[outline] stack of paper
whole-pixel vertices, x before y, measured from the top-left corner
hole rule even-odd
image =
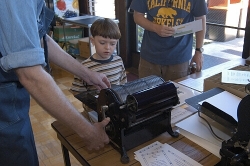
[[[180,134],[181,134],[187,138],[201,146],[209,151],[218,157],[221,157],[219,153],[221,146],[222,140],[217,139],[212,133],[210,129],[203,119],[201,119],[198,115],[198,113],[195,114],[176,124],[177,127],[179,127]],[[227,133],[213,126],[215,125],[211,124],[212,127],[215,133],[220,137],[225,140],[231,139],[230,138],[230,136],[226,134]]]
[[[203,85],[204,79],[202,78],[192,79],[194,78],[189,78],[187,79],[186,79],[182,81],[178,82],[178,83],[193,89],[200,92],[203,92]]]
[[[188,87],[187,87],[175,82],[172,82],[175,86],[177,89],[177,94],[179,98],[179,101],[180,103],[173,107],[175,108],[180,106],[184,104],[185,104],[185,100],[194,96],[201,94],[201,93]]]
[[[139,161],[140,162],[142,166],[169,166],[201,166],[201,164],[200,164],[191,158],[187,156],[181,152],[177,150],[171,146],[167,144],[163,144],[157,141],[135,152],[135,159]]]
[[[198,20],[197,20],[187,23],[172,27],[175,29],[175,35],[174,33],[173,37],[178,37],[192,33],[194,33],[202,30],[203,29],[202,24],[202,20],[200,19]]]
[[[249,77],[250,79],[250,73],[249,71],[245,71],[231,70],[224,70],[223,72],[222,70],[221,82],[224,83],[226,83],[241,84],[245,85],[249,83],[250,82]]]
[[[188,110],[181,107],[176,107],[178,108],[173,108],[175,109],[171,110],[171,126],[174,127],[175,125],[175,124],[188,117],[195,113],[196,112],[192,112]]]

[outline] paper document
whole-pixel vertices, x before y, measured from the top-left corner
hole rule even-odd
[[[217,139],[212,133],[210,129],[203,119],[201,119],[198,115],[198,113],[197,113],[193,115],[176,124],[176,125],[179,129],[180,133],[181,134],[192,141],[196,143],[202,147],[206,149],[218,157],[221,157],[219,153],[221,146],[222,140]],[[212,124],[210,122],[211,127],[212,127],[214,132],[220,137],[225,140],[231,139],[230,138],[230,136],[226,134],[227,133],[223,131],[216,127]]]
[[[184,104],[186,99],[197,95],[201,93],[199,92],[187,87],[175,82],[172,82],[175,86],[177,88],[177,92],[179,99],[180,103],[175,106],[174,107],[174,108]]]
[[[222,73],[221,82],[225,83],[242,84],[246,84],[250,83],[250,73],[249,71],[245,71],[231,70],[226,70],[222,71]]]
[[[192,112],[183,108],[179,107],[177,107],[172,110],[171,111],[171,125],[172,127],[176,125],[175,124],[191,115],[195,113],[193,112]]]
[[[202,78],[192,79],[194,78],[190,78],[186,79],[182,81],[178,82],[178,83],[193,89],[198,91],[201,92],[203,91],[203,87],[204,79]]]
[[[197,20],[184,24],[183,24],[176,26],[172,27],[175,29],[175,35],[174,33],[173,37],[178,37],[189,34],[197,32],[202,30],[203,29],[202,26],[202,20],[200,19],[198,20]]]
[[[157,141],[135,152],[135,159],[139,161],[140,162],[142,166],[169,166],[201,166],[201,164],[179,151],[171,146],[167,144],[163,144]]]
[[[204,100],[199,102],[199,103],[201,106],[204,101],[205,103],[205,101],[219,109],[223,111],[234,118],[237,122],[238,121],[237,114],[237,109],[239,104],[241,100],[242,99],[238,97],[231,93],[227,91],[224,91],[220,93]]]

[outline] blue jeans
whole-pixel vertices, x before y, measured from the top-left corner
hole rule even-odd
[[[33,133],[29,117],[29,113],[30,97],[28,93],[25,88],[24,89],[20,83],[10,82],[12,83],[0,83],[0,166],[37,166],[39,165],[34,139]]]

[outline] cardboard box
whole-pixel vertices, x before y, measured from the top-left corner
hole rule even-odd
[[[245,85],[234,84],[224,83],[221,82],[221,77],[222,73],[220,73],[213,76],[209,77],[205,79],[204,80],[204,91],[206,91],[214,88],[217,87],[221,88],[241,98],[245,97],[248,94],[245,91]],[[250,71],[250,68],[247,66],[237,66],[233,68],[230,69],[235,70],[246,71]]]
[[[88,58],[92,55],[90,54],[94,54],[96,51],[95,52],[95,47],[91,45],[91,50],[90,52],[90,47],[89,43],[90,45],[89,41],[89,37],[85,37],[87,38],[83,38],[78,40],[78,44],[79,48],[80,56],[84,58]]]
[[[82,27],[77,26],[73,26],[72,25],[68,26],[64,26],[64,29],[63,26],[54,26],[53,37],[55,41],[59,42],[63,42],[68,41],[74,39],[78,39],[83,37],[83,31]]]
[[[70,40],[68,41],[68,45],[74,48],[79,48],[78,41],[83,38],[79,38],[81,39],[76,39]]]

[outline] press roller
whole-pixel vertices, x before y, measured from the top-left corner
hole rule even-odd
[[[154,138],[162,133],[167,131],[172,137],[178,137],[178,133],[173,131],[171,125],[171,109],[180,102],[177,93],[177,89],[172,82],[165,82],[162,78],[155,76],[150,76],[129,82],[124,85],[114,85],[110,88],[101,90],[97,102],[98,121],[102,121],[106,117],[110,117],[110,123],[106,127],[106,132],[110,138],[112,145],[120,151],[121,155],[121,163],[128,163],[129,161],[126,151]]]

